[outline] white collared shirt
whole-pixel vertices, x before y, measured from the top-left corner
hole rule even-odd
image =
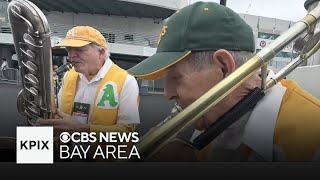
[[[274,158],[274,153],[278,153],[277,146],[274,146],[273,142],[275,125],[277,120],[279,111],[283,96],[286,90],[286,87],[282,86],[280,82],[279,82],[271,88],[266,92],[265,96],[262,101],[259,101],[253,110],[249,119],[246,125],[243,137],[243,142],[252,149],[260,155],[267,161],[272,161]],[[274,76],[274,73],[270,70],[267,80],[268,80]]]
[[[213,141],[210,143],[214,147],[222,148],[226,150],[235,150],[243,143],[250,147],[257,153],[265,159],[263,160],[272,161],[276,146],[274,148],[273,141],[274,129],[282,99],[282,97],[286,90],[279,82],[274,87],[267,91],[265,96],[262,101],[259,101],[250,114],[247,114],[230,126]],[[191,138],[191,142],[199,135],[204,131],[195,130]],[[274,74],[270,69],[267,79],[268,80],[274,76]]]
[[[139,111],[137,102],[139,94],[139,88],[136,80],[133,76],[128,74],[124,83],[119,99],[119,106],[118,119],[117,123],[126,124],[139,124],[140,120]],[[78,83],[77,90],[74,101],[82,103],[90,104],[89,119],[91,118],[96,92],[99,84],[109,70],[113,62],[108,58],[97,74],[93,77],[91,81],[89,82],[84,74],[79,73],[79,79]],[[61,87],[58,96],[58,103],[61,104],[61,99],[62,89]],[[65,79],[67,73],[64,76]]]

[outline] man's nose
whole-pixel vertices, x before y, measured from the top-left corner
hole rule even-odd
[[[172,83],[166,82],[165,85],[164,92],[166,99],[171,100],[172,100],[176,99],[177,95],[175,87]]]

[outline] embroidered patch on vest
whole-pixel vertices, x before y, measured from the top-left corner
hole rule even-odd
[[[117,108],[119,104],[119,100],[117,90],[117,85],[113,82],[109,81],[109,82],[102,86],[101,90],[100,90],[96,100],[96,104],[95,104],[98,108],[109,109],[115,109]]]

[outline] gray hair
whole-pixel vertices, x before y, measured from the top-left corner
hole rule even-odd
[[[105,56],[105,60],[106,60],[110,57],[109,50],[108,52],[107,48],[105,48],[97,44],[93,43],[89,44],[94,48],[96,48],[98,50],[102,48],[105,49],[105,53],[106,51]]]
[[[200,52],[192,52],[188,57],[188,64],[195,68],[193,69],[199,71],[205,68],[207,68],[211,66],[213,62],[212,60],[212,56],[214,52],[215,51],[204,51]],[[246,51],[229,51],[235,60],[236,66],[237,68],[244,64],[248,60],[254,56],[254,53]]]

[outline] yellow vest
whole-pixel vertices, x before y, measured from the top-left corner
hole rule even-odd
[[[274,144],[278,146],[285,155],[286,161],[312,161],[316,153],[320,153],[320,101],[301,88],[293,80],[281,80],[282,85],[287,88],[282,100],[277,120],[275,125],[274,138],[273,140]],[[195,151],[197,158],[201,161],[205,160],[212,148],[210,143],[208,146],[199,151]],[[254,151],[248,147],[245,156],[249,157]],[[264,127],[256,127],[260,129]]]
[[[286,92],[283,97],[280,110],[276,124],[275,129],[274,139],[274,143],[281,147],[281,149],[285,152],[287,161],[311,161],[317,151],[319,152],[320,148],[320,100],[314,97],[305,91],[297,85],[294,81],[290,80],[281,80],[281,84],[287,88]]]
[[[100,99],[97,100],[98,95],[101,90],[106,87],[106,83],[111,81],[116,84],[117,89],[118,97],[120,97],[120,93],[128,73],[113,63],[109,70],[105,76],[101,81],[98,86],[95,97],[92,114],[88,124],[97,125],[103,125],[103,126],[116,124],[117,120],[118,107],[113,109],[107,109],[99,108],[95,105]],[[77,86],[79,75],[73,68],[67,74],[64,80],[64,83],[62,89],[61,104],[60,109],[64,112],[71,115],[73,110],[75,94],[76,94]]]

